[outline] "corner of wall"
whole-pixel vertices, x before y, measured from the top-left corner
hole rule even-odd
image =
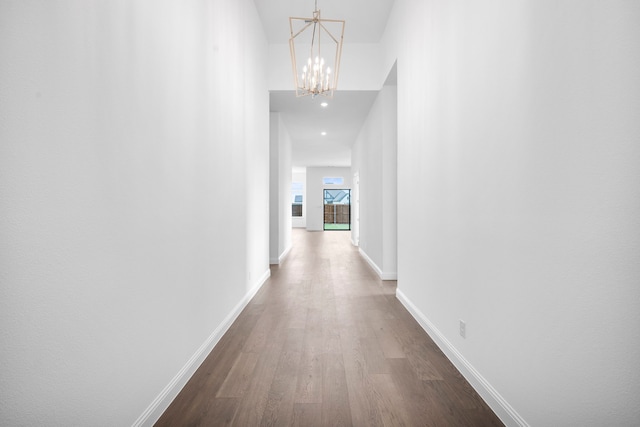
[[[270,265],[281,265],[286,259],[290,252],[292,248],[292,245],[289,245],[279,256],[278,258],[270,258]]]
[[[270,276],[270,269],[267,269],[253,288],[249,290],[245,296],[238,303],[227,316],[179,371],[132,425],[134,427],[152,427],[162,415],[208,356],[242,311],[248,304],[258,291],[266,282]]]
[[[367,262],[380,278],[380,279],[384,281],[391,280],[397,280],[397,272],[391,272],[383,271],[366,253],[362,248],[358,248],[361,255]],[[355,247],[355,243],[352,240],[352,242]]]
[[[489,406],[504,423],[509,426],[513,426],[528,427],[529,425],[486,379],[479,373],[435,326],[409,299],[400,289],[396,289],[396,296],[397,298],[432,339]]]

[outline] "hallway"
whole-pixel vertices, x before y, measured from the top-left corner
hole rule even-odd
[[[296,228],[293,232],[293,248],[282,266],[272,266],[272,276],[245,309],[157,423],[156,426],[217,425],[254,426],[260,425],[339,426],[496,426],[502,424],[397,300],[395,296],[395,282],[380,281],[349,240],[350,232],[309,232]]]

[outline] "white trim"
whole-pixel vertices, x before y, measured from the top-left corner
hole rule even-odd
[[[292,245],[289,245],[288,248],[286,248],[280,256],[279,259],[279,264],[282,264],[285,260],[289,254],[292,248]]]
[[[529,425],[499,393],[463,356],[411,301],[404,295],[400,289],[396,289],[396,297],[405,307],[455,366],[503,422],[508,426],[530,427]]]
[[[397,280],[397,274],[396,272],[392,272],[390,273],[383,273],[381,276],[381,280],[386,281],[390,281]]]
[[[380,277],[382,276],[382,272],[380,268],[377,265],[366,253],[360,246],[359,248],[359,252],[360,254],[368,263]]]
[[[270,276],[270,271],[268,268],[256,285],[251,289],[233,309],[222,322],[205,341],[195,353],[169,383],[152,402],[132,425],[132,427],[140,427],[153,426],[175,398],[229,328],[257,292],[264,284]]]
[[[383,272],[371,258],[366,254],[360,246],[359,251],[361,255],[369,264],[383,281],[388,280],[397,280],[397,272]]]
[[[283,263],[285,259],[289,254],[292,248],[292,245],[289,245],[289,247],[283,251],[283,252],[277,259],[273,258],[270,259],[270,265],[279,265]]]

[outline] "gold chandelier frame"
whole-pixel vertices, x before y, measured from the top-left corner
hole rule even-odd
[[[296,97],[321,95],[332,99],[334,91],[337,89],[344,34],[345,20],[321,19],[321,13],[317,6],[316,0],[313,18],[289,17],[291,38],[289,42],[296,93]],[[297,61],[296,46],[296,38],[303,34],[308,35],[311,30],[311,37],[310,53],[301,70]],[[321,42],[327,40],[335,51],[335,55],[332,70],[328,65],[322,55],[323,51]],[[332,25],[337,27],[338,31],[330,31],[327,27]],[[294,33],[296,26],[301,28]]]

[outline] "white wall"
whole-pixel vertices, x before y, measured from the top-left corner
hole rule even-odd
[[[0,2],[0,320],[0,392],[2,425],[112,425],[151,424],[218,338],[245,300],[268,275],[268,93],[260,65],[266,61],[267,46],[253,4],[250,0],[87,2]]]
[[[324,227],[323,221],[324,207],[324,189],[351,189],[352,176],[350,168],[340,167],[307,167],[307,189],[306,193],[307,227],[307,231],[322,231]],[[323,177],[344,177],[344,185],[323,185]]]
[[[640,393],[640,335],[634,325],[640,324],[640,233],[640,119],[640,2],[627,1],[505,1],[464,2],[396,0],[384,58],[398,56],[398,295],[510,425],[565,426],[636,425],[640,415],[637,397]],[[467,322],[466,340],[457,333],[459,318]]]
[[[306,168],[294,168],[292,172],[292,182],[298,182],[303,184],[303,198],[302,217],[292,217],[292,226],[295,228],[306,228],[306,212],[307,208],[306,181],[307,180],[306,173]]]
[[[292,154],[291,139],[279,113],[270,113],[270,203],[270,264],[280,264],[291,248],[292,209],[291,204],[291,182],[292,173],[291,158]]]
[[[383,244],[382,259],[382,273],[381,278],[387,280],[397,280],[397,274],[397,86],[384,86],[381,92],[383,102],[382,109],[383,117],[382,168],[383,173],[382,188],[382,240]]]
[[[393,86],[384,86],[378,95],[352,148],[352,170],[359,175],[359,225],[358,236],[360,251],[382,279],[394,281],[397,277],[397,172],[396,167],[397,157],[396,153],[397,143],[397,88]]]

